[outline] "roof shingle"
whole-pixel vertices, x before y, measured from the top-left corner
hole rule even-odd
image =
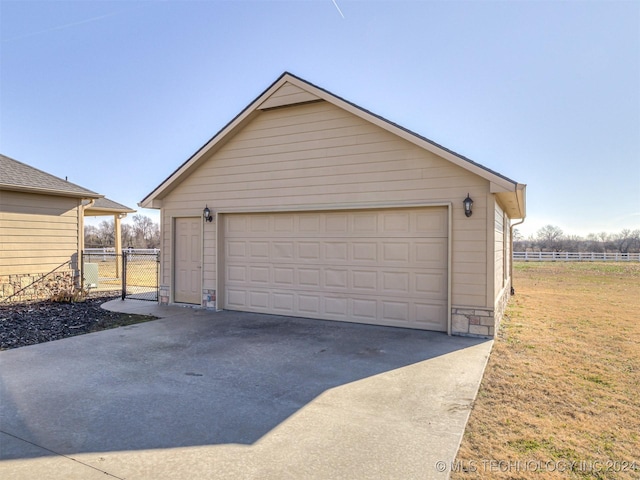
[[[71,196],[83,198],[100,198],[102,195],[70,182],[13,159],[4,155],[0,154],[0,190],[27,190],[33,192],[39,192],[57,195]]]

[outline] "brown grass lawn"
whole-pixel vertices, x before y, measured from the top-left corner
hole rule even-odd
[[[156,287],[157,283],[157,264],[154,258],[150,256],[144,260],[128,262],[127,267],[127,284],[131,286]],[[114,258],[106,261],[94,260],[92,261],[98,265],[98,274],[100,278],[99,284],[103,287],[113,286],[116,289],[121,287],[121,268],[119,258]]]
[[[512,479],[569,478],[640,479],[640,263],[515,263],[514,286],[516,290],[498,334],[452,473],[452,479],[485,478]]]

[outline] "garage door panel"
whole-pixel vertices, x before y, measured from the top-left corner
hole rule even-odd
[[[263,216],[253,216],[249,218],[249,230],[253,233],[267,233],[269,230],[269,217]]]
[[[227,288],[226,291],[225,305],[231,309],[239,308],[241,309],[247,305],[248,305],[247,298],[248,291],[244,290],[239,290],[231,288]]]
[[[294,216],[290,214],[281,214],[273,217],[274,232],[285,233],[294,233]]]
[[[352,311],[351,313],[353,318],[359,320],[364,321],[368,323],[375,323],[378,319],[379,315],[378,314],[379,305],[378,307],[378,301],[373,299],[352,299]]]
[[[232,217],[227,217],[226,225],[225,228],[228,233],[243,233],[247,231],[247,222],[250,217],[240,216],[236,216]]]
[[[294,259],[294,242],[287,242],[277,241],[275,242],[271,242],[271,250],[270,248],[271,256],[271,261],[289,261]]]
[[[379,217],[377,213],[357,213],[353,215],[352,224],[352,233],[357,234],[378,234],[378,221]]]
[[[307,214],[307,215],[299,217],[298,228],[300,233],[320,233],[321,229],[321,214]]]
[[[384,233],[389,234],[403,234],[405,235],[410,233],[410,212],[397,212],[393,213],[382,213],[382,224],[384,229]]]
[[[306,316],[314,318],[321,318],[321,300],[319,295],[298,294],[298,313],[303,316]]]
[[[323,253],[324,251],[323,260],[326,262],[348,262],[348,246],[347,242],[328,242],[324,241],[322,245],[323,245]]]
[[[293,287],[294,283],[294,267],[273,267],[273,285],[280,287]]]
[[[429,237],[431,236],[438,237],[446,236],[448,230],[447,226],[448,220],[448,214],[446,209],[432,209],[428,210],[415,211],[415,219],[416,233],[422,236]]]
[[[410,273],[401,271],[382,271],[382,287],[385,292],[390,293],[398,293],[406,295],[411,295],[410,280]]]
[[[257,285],[268,286],[270,282],[270,268],[267,266],[251,266],[250,269],[250,282]]]
[[[227,255],[232,258],[236,257],[242,260],[247,255],[246,246],[246,241],[228,241],[226,245],[227,247]]]
[[[351,259],[353,262],[377,264],[378,262],[378,243],[371,241],[353,241],[351,244]]]
[[[338,214],[334,213],[332,214],[326,214],[325,221],[325,227],[324,231],[330,234],[344,234],[348,233],[348,229],[349,219],[347,214],[342,213]]]
[[[351,270],[351,288],[355,291],[362,293],[376,293],[380,288],[378,284],[378,270]]]
[[[298,268],[297,271],[298,285],[304,287],[319,288],[321,285],[321,272],[320,268]]]
[[[438,304],[424,303],[415,303],[415,319],[417,325],[426,329],[432,329],[437,330],[441,325],[443,316],[446,316],[446,304],[442,303]]]
[[[253,290],[249,292],[249,306],[255,309],[266,309],[270,307],[269,300],[271,296],[268,291],[259,291]]]
[[[382,300],[382,320],[385,321],[386,320],[394,322],[410,322],[410,313],[411,307],[409,302],[402,302],[386,300]]]
[[[413,263],[426,268],[446,268],[447,260],[447,244],[439,239],[438,240],[415,242],[413,245]]]
[[[442,298],[446,295],[447,283],[447,276],[445,272],[435,273],[415,273],[415,293],[424,296],[428,296],[438,298]]]
[[[382,262],[401,263],[408,265],[410,261],[410,246],[409,242],[385,242],[382,246]]]
[[[244,265],[230,265],[227,270],[228,274],[227,276],[228,282],[247,282],[247,277],[246,272],[248,267]]]
[[[346,290],[348,287],[348,271],[344,269],[323,268],[323,278],[324,276],[323,286],[330,291],[342,290]]]
[[[257,261],[263,260],[264,261],[269,261],[269,251],[270,243],[262,241],[249,241],[248,244],[249,255],[252,260]]]
[[[273,299],[273,310],[278,312],[282,314],[286,314],[291,315],[295,314],[294,302],[295,298],[294,294],[290,293],[274,292],[272,297]]]
[[[348,320],[348,303],[347,298],[330,296],[324,296],[324,304],[323,313],[325,313],[333,319],[344,320]]]
[[[447,208],[406,209],[351,212],[315,212],[224,215],[224,283],[223,308],[229,309],[398,326],[446,331],[447,279]],[[244,221],[236,221],[237,217],[244,217]]]
[[[321,247],[320,242],[310,242],[302,241],[297,243],[297,259],[301,262],[313,262],[318,263],[321,259],[320,253],[321,251]]]

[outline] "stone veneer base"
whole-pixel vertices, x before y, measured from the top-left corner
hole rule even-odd
[[[77,277],[76,272],[72,270],[63,270],[47,274],[43,273],[0,275],[0,300],[8,299],[7,302],[18,302],[42,300],[46,300],[61,292],[75,289]]]
[[[478,337],[483,338],[493,338],[499,326],[510,297],[510,285],[506,285],[500,298],[496,301],[494,309],[485,309],[466,307],[453,307],[451,312],[452,332],[453,335]]]

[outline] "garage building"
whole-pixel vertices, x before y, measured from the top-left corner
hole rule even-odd
[[[525,216],[525,186],[512,180],[289,73],[284,74],[138,204],[142,207],[161,209],[162,245],[160,303],[195,304],[208,308],[256,312],[440,331],[460,335],[493,336],[511,291],[511,226]]]

